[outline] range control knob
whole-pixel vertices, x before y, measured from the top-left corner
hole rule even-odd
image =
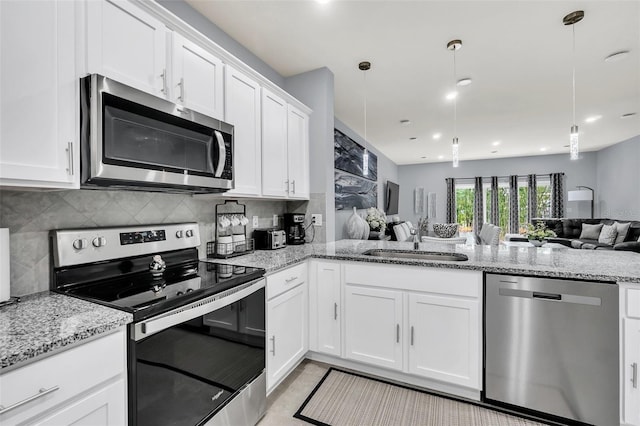
[[[81,250],[86,248],[88,246],[88,242],[87,240],[83,238],[80,238],[73,241],[73,248],[77,250]]]
[[[92,240],[92,245],[97,248],[100,247],[105,246],[107,243],[107,241],[105,237],[97,237]]]
[[[188,229],[187,231],[186,229],[186,237],[188,238],[193,237],[194,234],[192,229]]]
[[[183,236],[183,232],[182,230],[178,230],[177,232],[176,230],[176,237],[178,238],[182,238]]]

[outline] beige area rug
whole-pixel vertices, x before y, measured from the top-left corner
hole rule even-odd
[[[476,405],[434,395],[331,368],[302,405],[294,417],[316,425],[345,426],[404,426],[526,426],[543,425],[536,422],[489,409]]]

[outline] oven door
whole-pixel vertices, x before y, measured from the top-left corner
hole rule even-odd
[[[233,188],[232,158],[233,140],[233,126],[98,75],[94,74],[82,80],[81,89],[82,185],[123,186],[147,186],[151,188],[181,189],[208,189],[212,192],[227,190]]]
[[[265,279],[260,279],[130,326],[129,369],[129,424],[140,426],[182,425],[255,424],[266,411],[265,352]]]

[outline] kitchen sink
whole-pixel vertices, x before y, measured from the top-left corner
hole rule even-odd
[[[428,260],[443,261],[468,261],[468,256],[460,253],[442,252],[421,251],[413,250],[374,249],[373,249],[365,252],[362,254],[365,255],[375,257],[380,257],[404,259]]]

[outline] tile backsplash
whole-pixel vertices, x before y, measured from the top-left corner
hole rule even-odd
[[[224,203],[224,199],[207,199],[185,195],[142,192],[91,190],[54,191],[48,192],[0,190],[0,227],[10,228],[10,237],[11,296],[19,296],[49,290],[50,272],[50,251],[48,234],[51,229],[80,228],[178,222],[198,222],[202,241],[200,256],[205,257],[205,243],[214,239],[215,227],[215,204]],[[281,219],[288,206],[284,201],[242,200],[241,203],[246,205],[248,217],[256,215],[260,218],[259,227],[270,227],[274,213]],[[249,236],[252,230],[251,221],[246,229]],[[298,207],[305,210],[304,204]]]

